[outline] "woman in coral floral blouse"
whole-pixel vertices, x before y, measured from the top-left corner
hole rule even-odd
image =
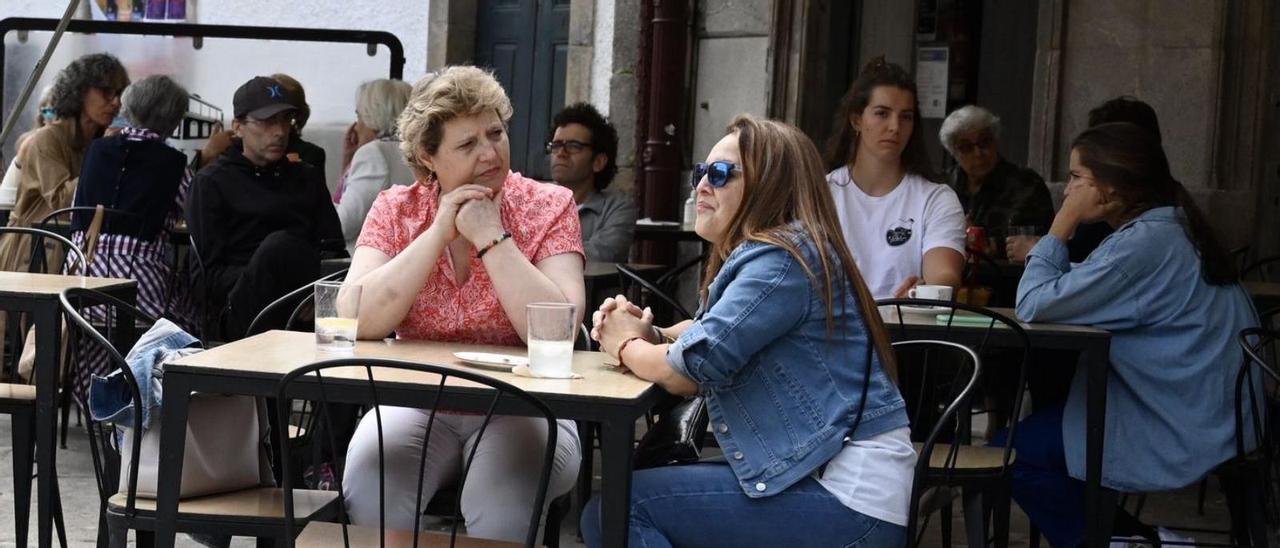
[[[510,171],[507,125],[513,109],[500,84],[489,73],[474,67],[449,67],[434,79],[416,84],[399,124],[403,151],[418,180],[413,186],[389,188],[378,196],[363,226],[347,279],[363,285],[359,324],[359,338],[381,338],[394,331],[398,338],[519,345],[526,336],[526,303],[547,301],[575,303],[580,321],[584,310],[583,255],[577,213],[571,193],[555,185],[543,184]],[[546,427],[534,418],[496,416],[485,431],[461,495],[461,510],[470,536],[523,541],[528,524],[528,508],[537,492],[537,457],[546,439]],[[417,466],[429,413],[419,409],[383,407],[381,411],[387,467],[385,480],[386,526],[411,530],[415,522]],[[358,427],[348,451],[343,487],[348,511],[354,523],[377,525],[379,512],[378,435],[371,412]],[[428,501],[437,489],[457,482],[483,417],[441,413],[431,432],[421,501]],[[548,501],[573,487],[581,454],[574,422],[561,421]]]

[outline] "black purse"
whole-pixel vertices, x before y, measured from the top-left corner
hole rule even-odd
[[[661,466],[694,463],[699,461],[701,451],[704,445],[709,419],[705,398],[698,396],[683,398],[672,396],[669,401],[664,402],[655,408],[656,419],[653,425],[642,438],[635,451],[633,463],[636,470]]]

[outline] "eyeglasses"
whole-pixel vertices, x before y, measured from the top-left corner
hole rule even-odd
[[[120,88],[101,86],[94,86],[103,96],[106,101],[110,102],[120,97],[124,89]]]
[[[974,141],[958,141],[955,145],[955,151],[959,154],[968,154],[979,148],[984,149],[992,147],[995,142],[993,136],[988,134],[980,137]]]
[[[547,143],[545,147],[546,152],[551,155],[558,154],[562,149],[566,151],[570,154],[576,154],[591,147],[590,143],[586,143],[574,140],[554,140]]]
[[[695,190],[703,177],[707,178],[709,184],[714,188],[720,188],[725,186],[730,181],[734,171],[740,171],[740,169],[736,164],[726,161],[717,161],[709,163],[698,163],[694,165],[691,180],[691,185]]]
[[[296,118],[291,115],[278,115],[266,119],[260,120],[246,117],[245,123],[265,128],[282,127],[286,127],[293,128],[296,124]]]

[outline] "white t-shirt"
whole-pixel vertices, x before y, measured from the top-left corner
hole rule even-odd
[[[843,506],[872,518],[902,526],[907,526],[911,491],[917,456],[910,439],[910,431],[907,426],[858,441],[846,441],[842,450],[829,460],[821,477],[816,478],[819,484],[838,499]]]
[[[827,178],[846,241],[873,297],[877,299],[891,298],[893,290],[909,276],[922,276],[922,261],[924,253],[935,248],[949,248],[963,254],[965,249],[965,222],[963,210],[955,192],[949,186],[930,182],[915,174],[907,174],[893,190],[884,196],[876,197],[865,194],[852,180],[848,165],[828,173]]]

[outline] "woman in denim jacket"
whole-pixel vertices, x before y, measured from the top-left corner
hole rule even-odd
[[[902,546],[915,458],[904,403],[886,371],[893,371],[893,353],[880,317],[843,240],[817,150],[803,133],[783,123],[740,116],[694,172],[698,234],[712,244],[698,318],[662,330],[651,326],[652,315],[619,296],[606,301],[594,315],[593,338],[625,368],[675,394],[705,396],[714,433],[727,462],[656,468],[634,472],[629,537],[633,546]],[[588,546],[601,547],[598,499],[583,513],[582,524]]]
[[[1177,489],[1195,482],[1235,454],[1234,381],[1243,358],[1236,334],[1258,322],[1249,297],[1239,284],[1233,263],[1216,240],[1208,222],[1181,184],[1173,178],[1159,140],[1150,131],[1128,123],[1106,123],[1087,130],[1073,141],[1065,200],[1048,234],[1030,250],[1018,291],[1016,314],[1021,320],[1095,326],[1112,332],[1102,479],[1104,486],[1129,493]],[[1013,497],[1054,546],[1079,546],[1084,540],[1085,397],[1083,371],[1078,369],[1065,408],[1037,412],[1023,421],[1015,441]],[[1081,223],[1104,221],[1115,229],[1082,264],[1069,263],[1066,242]],[[1155,532],[1120,509],[1113,534],[1171,541],[1168,531]]]

